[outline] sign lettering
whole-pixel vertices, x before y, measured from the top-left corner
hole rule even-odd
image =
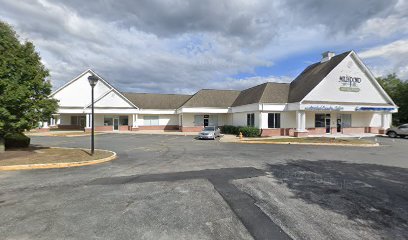
[[[361,89],[357,86],[362,82],[361,78],[357,77],[353,77],[346,75],[339,77],[339,81],[342,86],[338,89],[341,91],[352,92],[359,92],[360,90]]]

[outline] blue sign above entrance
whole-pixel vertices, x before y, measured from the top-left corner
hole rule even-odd
[[[395,108],[379,107],[356,107],[356,111],[392,111],[396,110]]]

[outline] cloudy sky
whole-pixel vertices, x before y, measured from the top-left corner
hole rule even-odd
[[[102,0],[98,1],[70,0],[59,1],[39,0],[0,0],[0,20],[7,22],[13,26],[22,40],[28,40],[33,42],[50,72],[53,85],[57,88],[88,68],[93,69],[120,90],[139,92],[190,93],[202,88],[241,89],[267,81],[290,82],[309,64],[320,60],[320,53],[329,50],[339,53],[354,49],[377,76],[395,72],[403,79],[408,79],[408,0],[341,0],[337,1],[313,0],[300,1],[296,0],[202,0],[198,1],[174,0]]]

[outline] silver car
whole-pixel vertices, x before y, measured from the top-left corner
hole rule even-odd
[[[403,137],[408,136],[408,124],[404,124],[397,127],[394,127],[387,129],[386,134],[390,137],[394,138],[399,136]]]
[[[208,127],[204,127],[204,129],[199,133],[198,138],[201,139],[213,139],[213,141],[216,137],[220,137],[220,129],[216,127],[212,126],[206,126]]]

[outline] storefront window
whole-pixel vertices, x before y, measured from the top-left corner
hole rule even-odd
[[[280,113],[268,113],[268,128],[280,128]]]
[[[159,117],[157,116],[144,116],[143,118],[144,122],[144,126],[159,126]]]
[[[104,119],[104,126],[113,126],[113,117],[111,116],[105,116]]]
[[[119,116],[119,121],[120,125],[122,125],[123,127],[123,125],[127,126],[128,124],[128,116]]]
[[[327,114],[315,114],[315,127],[317,128],[321,127],[325,127],[325,115]]]
[[[341,114],[341,123],[342,127],[346,128],[351,127],[351,114]]]
[[[203,126],[204,124],[204,116],[202,115],[195,115],[194,118],[194,125],[197,126]]]

